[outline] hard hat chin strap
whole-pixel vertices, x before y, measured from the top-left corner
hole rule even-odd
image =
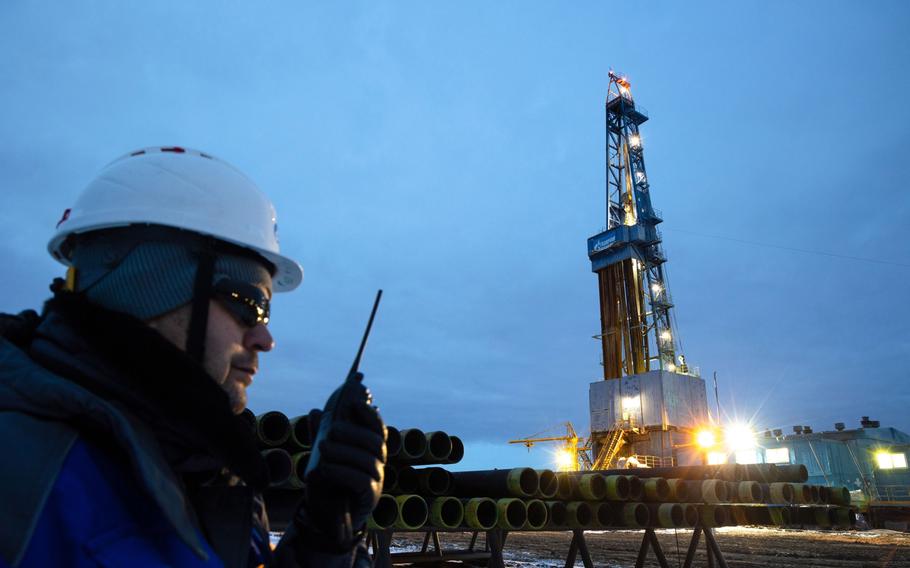
[[[186,352],[201,365],[204,366],[205,344],[210,301],[212,294],[212,282],[214,270],[215,258],[214,248],[207,241],[199,253],[199,260],[195,277],[192,308],[187,339]]]

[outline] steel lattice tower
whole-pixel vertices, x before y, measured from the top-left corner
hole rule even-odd
[[[600,301],[601,333],[596,336],[602,343],[604,379],[614,379],[654,370],[689,373],[682,355],[677,361],[674,321],[671,312],[672,304],[663,268],[666,258],[661,247],[661,235],[656,226],[663,221],[652,205],[639,126],[648,120],[647,113],[634,103],[627,78],[611,72],[607,98],[605,103],[606,127],[606,229],[588,240],[588,254],[598,278]]]

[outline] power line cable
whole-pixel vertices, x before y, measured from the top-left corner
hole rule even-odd
[[[662,228],[663,231],[673,231],[702,237],[728,241],[755,246],[791,251],[796,252],[863,262],[882,264],[910,268],[910,263],[905,263],[886,260],[855,256],[801,248],[782,245],[773,244],[726,236],[709,234],[677,228]]]

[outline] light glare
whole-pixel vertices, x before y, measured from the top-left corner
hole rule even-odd
[[[755,447],[755,435],[751,428],[746,424],[731,424],[726,430],[725,435],[726,444],[731,451],[745,450],[750,449]]]
[[[696,438],[697,445],[703,448],[709,448],[714,447],[717,442],[715,434],[712,430],[702,430],[697,433]]]
[[[707,457],[708,465],[720,465],[726,463],[726,454],[722,452],[710,452]]]
[[[556,452],[555,457],[555,463],[559,471],[573,471],[575,468],[575,457],[570,449],[561,449]]]

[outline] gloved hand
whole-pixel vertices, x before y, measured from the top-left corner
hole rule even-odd
[[[306,488],[305,498],[295,520],[311,533],[314,528],[329,547],[342,552],[355,544],[381,494],[383,479],[383,466],[386,460],[386,430],[377,410],[371,406],[370,392],[360,383],[361,376],[349,379],[331,395],[320,417],[317,412],[310,412],[310,427],[318,421],[313,449],[305,476]]]

